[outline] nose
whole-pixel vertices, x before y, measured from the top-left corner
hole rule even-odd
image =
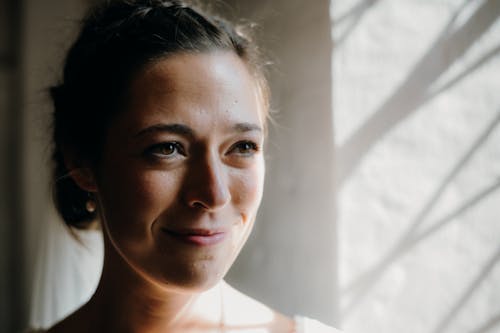
[[[184,193],[184,199],[188,206],[195,208],[200,208],[207,211],[215,211],[225,206],[231,200],[231,196],[228,184],[227,173],[225,167],[216,154],[206,154],[208,155],[192,161],[189,171],[186,178]]]

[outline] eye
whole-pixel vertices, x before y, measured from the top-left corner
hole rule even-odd
[[[255,143],[251,141],[240,141],[235,144],[229,149],[228,154],[233,154],[233,153],[247,157],[251,156],[258,151],[259,151],[259,146]]]
[[[185,155],[185,152],[182,146],[179,142],[163,142],[154,145],[150,147],[145,151],[145,155],[151,157],[162,158],[160,159],[172,158],[179,154],[181,155]]]

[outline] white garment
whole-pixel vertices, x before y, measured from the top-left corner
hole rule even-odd
[[[47,327],[64,318],[78,308],[89,299],[96,287],[100,276],[103,257],[103,249],[102,232],[94,230],[76,232],[81,242],[80,244],[68,231],[63,222],[56,218],[48,220],[46,225],[42,228],[36,258],[36,265],[33,280],[33,288],[31,298],[30,318],[28,323],[29,327]]]
[[[332,327],[326,325],[316,320],[305,317],[295,316],[296,328],[296,333],[342,333],[342,332]]]

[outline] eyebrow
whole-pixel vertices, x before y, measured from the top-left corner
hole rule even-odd
[[[262,128],[259,125],[251,123],[238,123],[233,126],[233,129],[238,132],[246,132],[255,131],[262,132]]]
[[[166,132],[185,136],[194,137],[194,131],[189,127],[185,125],[181,124],[157,124],[150,126],[139,131],[134,137],[139,137],[148,134],[158,132]]]
[[[182,124],[156,124],[143,129],[133,136],[138,137],[148,134],[158,132],[164,132],[182,135],[183,136],[194,137],[194,131],[189,126]],[[262,132],[262,128],[256,124],[244,122],[245,123],[237,123],[232,127],[234,131],[243,133],[253,131]]]

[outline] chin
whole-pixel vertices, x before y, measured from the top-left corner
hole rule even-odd
[[[165,278],[159,283],[168,289],[172,289],[172,287],[180,292],[192,294],[204,292],[216,286],[223,278],[224,274],[216,273],[208,274],[205,272],[196,272],[195,270],[186,275],[182,274],[178,274],[174,277],[170,272],[169,276]]]
[[[162,271],[150,272],[153,274],[149,274],[144,271],[142,275],[152,282],[166,289],[172,290],[173,289],[179,292],[186,293],[198,293],[206,291],[217,285],[223,278],[229,269],[229,265],[222,265],[219,263],[212,261],[196,261],[188,263],[187,261],[177,264],[171,264]],[[173,270],[173,266],[177,267],[177,269]]]
[[[176,243],[172,242],[164,243],[160,253],[156,253],[143,268],[147,272],[151,273],[150,277],[161,285],[169,289],[175,288],[177,290],[189,293],[197,293],[209,290],[218,284],[224,277],[231,267],[240,251],[245,235],[238,234],[237,239],[232,235],[226,239],[223,243],[212,246],[201,246],[201,247]],[[160,267],[158,263],[164,263]]]

